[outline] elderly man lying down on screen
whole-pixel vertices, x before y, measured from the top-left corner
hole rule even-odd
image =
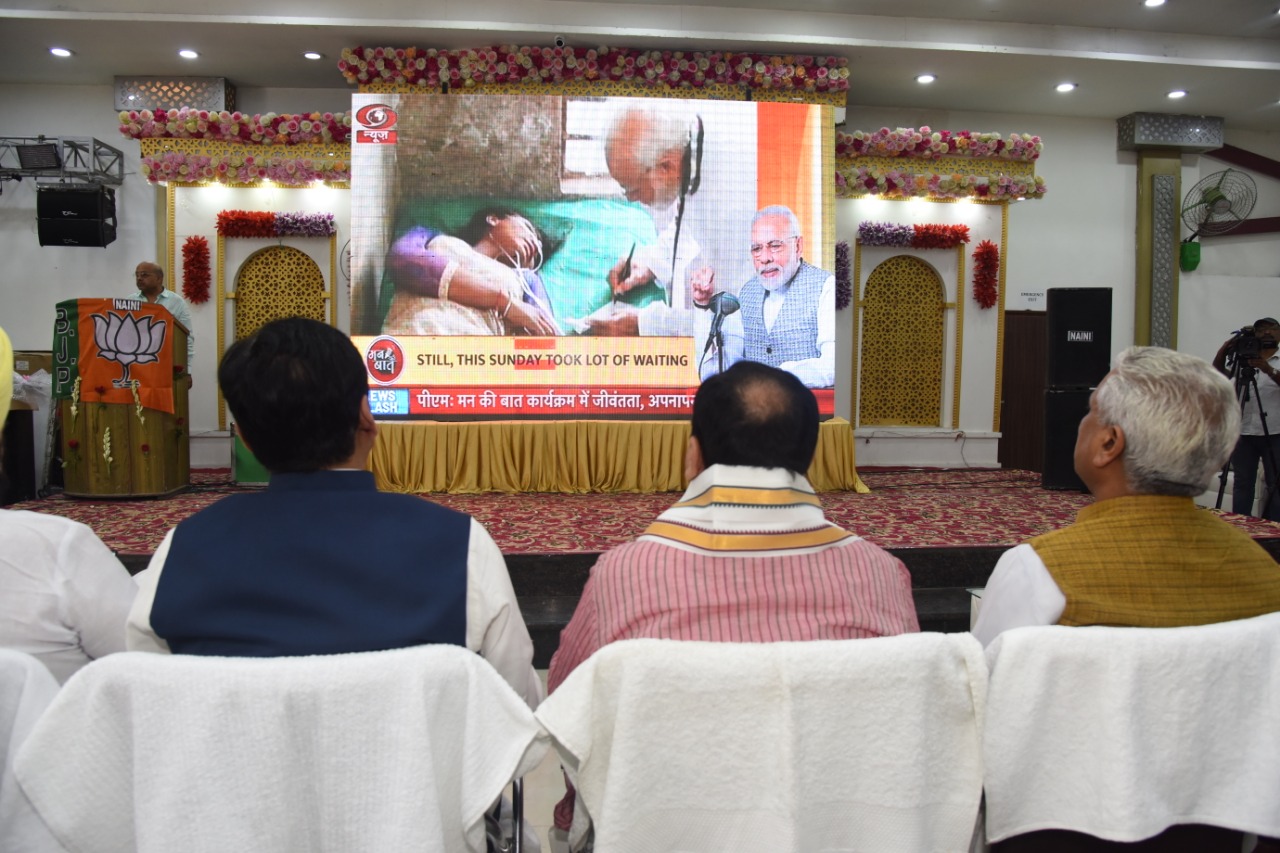
[[[478,210],[455,237],[425,226],[415,226],[394,242],[387,256],[387,273],[396,291],[383,326],[383,333],[401,335],[560,335],[540,272],[544,257],[542,236],[529,219],[513,208],[495,206]]]

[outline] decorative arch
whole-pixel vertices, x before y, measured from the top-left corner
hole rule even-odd
[[[239,341],[272,320],[293,316],[304,316],[324,323],[327,291],[324,275],[315,261],[303,252],[290,246],[278,245],[264,248],[251,255],[235,274],[234,339]]]
[[[241,340],[272,320],[293,316],[302,316],[325,322],[325,301],[330,303],[330,325],[336,325],[336,311],[333,292],[328,289],[324,275],[315,261],[299,249],[283,245],[269,246],[251,254],[235,273],[233,292],[227,293],[225,287],[225,237],[218,235],[218,297],[219,311],[217,319],[219,354],[226,347],[225,305],[232,305],[234,340]],[[224,397],[217,389],[219,429],[227,429],[227,412]],[[329,236],[331,278],[336,262],[335,239]]]
[[[867,280],[862,301],[861,371],[859,389],[858,424],[869,426],[939,427],[942,417],[946,292],[941,276],[930,264],[916,257],[901,254],[884,261],[873,270]]]

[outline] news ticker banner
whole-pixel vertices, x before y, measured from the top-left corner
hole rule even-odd
[[[563,337],[541,338],[473,336],[398,337],[383,335],[351,338],[363,355],[371,383],[369,402],[375,417],[475,419],[608,417],[615,418],[687,418],[699,382],[691,337],[639,337],[615,338]],[[832,389],[815,389],[820,413],[829,414],[835,410]]]

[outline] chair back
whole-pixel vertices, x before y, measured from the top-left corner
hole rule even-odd
[[[980,646],[970,635],[914,634],[887,638],[759,644],[712,643],[643,639],[610,643],[577,668],[539,708],[536,715],[552,737],[592,823],[597,853],[624,851],[769,851],[873,851],[888,853],[969,849],[981,796],[980,723],[987,673]],[[571,841],[577,842],[586,828],[576,821]]]
[[[0,850],[27,853],[61,853],[62,848],[49,832],[17,785],[13,770],[15,756],[41,716],[57,694],[60,687],[55,678],[43,664],[31,655],[14,650],[0,648]]]
[[[484,814],[508,782],[536,764],[547,747],[529,708],[483,659],[461,647],[440,645],[355,654],[291,658],[230,658],[121,653],[92,662],[67,683],[18,755],[17,779],[47,824],[74,851],[101,853],[191,853],[386,850],[485,850]]]
[[[1179,825],[1200,824],[1273,836],[1280,834],[1280,736],[1276,700],[1280,695],[1280,617],[1280,613],[1232,622],[1184,628],[1022,627],[1001,634],[987,650],[991,673],[983,742],[987,839],[993,843],[1040,830],[1067,830],[1114,842],[1137,842]]]

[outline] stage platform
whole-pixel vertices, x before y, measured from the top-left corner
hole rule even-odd
[[[945,470],[863,470],[860,474],[870,492],[830,491],[819,495],[829,519],[894,552],[910,569],[918,614],[924,630],[964,631],[969,625],[970,598],[967,589],[984,585],[1000,554],[1011,545],[1072,522],[1077,511],[1092,501],[1086,493],[1042,489],[1038,473],[989,469]],[[546,667],[598,553],[638,536],[655,516],[678,499],[676,491],[645,494],[425,494],[421,497],[472,515],[484,524],[504,553],[526,622],[535,641],[538,666]],[[88,524],[134,573],[143,568],[169,528],[185,517],[227,495],[260,487],[233,484],[229,471],[194,471],[191,489],[171,498],[143,500],[82,500],[58,495],[9,507],[66,516]],[[1245,531],[1274,555],[1280,555],[1280,524],[1222,512],[1222,517]]]

